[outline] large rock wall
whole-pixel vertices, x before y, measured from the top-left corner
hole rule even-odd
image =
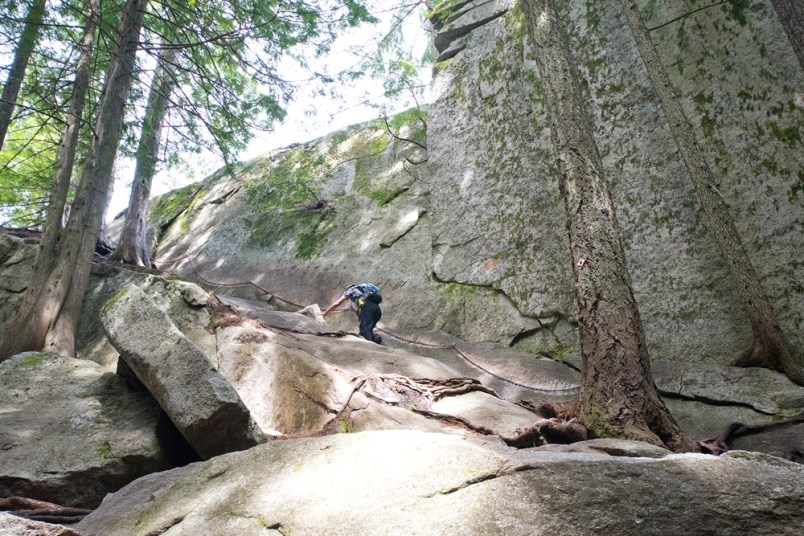
[[[435,274],[439,279],[500,288],[511,298],[524,316],[572,318],[574,313],[562,204],[558,193],[539,78],[517,3],[513,0],[458,2],[436,19],[439,57],[429,124],[430,165],[433,173],[432,194]],[[728,362],[750,345],[750,331],[726,268],[708,231],[688,176],[617,2],[557,2],[589,97],[596,135],[617,212],[631,276],[653,358]],[[700,10],[696,2],[640,2],[640,7],[685,108],[750,255],[794,348],[802,347],[801,323],[804,316],[803,269],[796,257],[804,245],[801,141],[802,71],[771,2],[729,3]],[[555,333],[563,344],[574,345],[573,334]]]
[[[564,207],[558,190],[551,139],[538,70],[517,0],[444,2],[432,17],[438,54],[431,105],[426,118],[414,111],[330,134],[311,143],[284,148],[160,199],[152,212],[158,265],[240,297],[264,299],[286,311],[317,303],[325,307],[350,283],[369,280],[382,286],[385,298],[383,323],[396,328],[441,329],[468,340],[490,340],[560,355],[578,346]],[[578,65],[617,214],[631,276],[653,359],[729,363],[749,346],[751,334],[741,303],[705,222],[691,183],[617,2],[557,2]],[[804,307],[802,262],[796,258],[804,245],[801,139],[802,70],[770,0],[703,6],[695,2],[670,2],[638,1],[707,159],[755,266],[795,349],[801,348]],[[334,315],[333,325],[354,329],[353,316]]]
[[[436,181],[427,163],[425,115],[415,110],[394,117],[333,133],[308,144],[288,147],[242,165],[230,175],[215,173],[200,186],[194,185],[155,202],[151,215],[160,236],[156,257],[157,266],[186,275],[218,290],[247,298],[263,298],[282,310],[296,310],[314,302],[323,308],[339,297],[345,286],[363,281],[376,282],[383,290],[384,323],[398,328],[441,329],[470,340],[510,341],[520,332],[539,327],[537,321],[521,316],[507,295],[494,288],[440,282],[433,278],[430,189]],[[355,330],[354,314],[340,314],[329,318],[328,322]]]
[[[522,315],[538,318],[538,325],[556,331],[563,344],[571,345],[575,338],[566,321],[574,316],[563,207],[556,183],[549,134],[535,62],[524,57],[526,49],[511,9],[514,1],[478,2],[478,7],[453,16],[440,31],[449,33],[448,28],[488,20],[469,34],[452,41],[440,40],[447,57],[457,48],[464,47],[456,56],[438,63],[428,132],[431,172],[434,272],[440,280],[475,286],[497,288],[511,298]]]

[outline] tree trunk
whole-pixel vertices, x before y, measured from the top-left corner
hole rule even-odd
[[[46,11],[46,0],[33,0],[26,17],[25,24],[17,46],[12,64],[0,98],[0,149],[2,149],[7,132],[25,74],[29,60],[38,40],[39,33]]]
[[[39,250],[29,282],[17,313],[6,334],[0,352],[0,361],[14,354],[12,339],[19,340],[22,326],[32,322],[36,304],[58,257],[60,239],[65,224],[64,217],[66,201],[70,184],[80,129],[83,118],[84,103],[89,83],[90,66],[97,25],[98,8],[100,0],[91,0],[90,8],[81,45],[82,49],[76,69],[76,74],[70,108],[60,150],[58,166],[51,192]]]
[[[136,155],[136,165],[129,202],[121,235],[112,259],[137,266],[152,267],[152,262],[147,240],[147,222],[148,202],[157,162],[162,130],[171,91],[174,85],[172,67],[177,51],[171,47],[161,52],[150,90],[141,136]]]
[[[763,290],[736,228],[729,214],[727,203],[715,186],[716,181],[695,138],[694,131],[680,104],[668,75],[651,40],[647,29],[633,0],[619,0],[653,86],[658,96],[672,134],[678,146],[723,259],[729,268],[740,295],[751,326],[754,338],[753,346],[735,364],[742,366],[759,366],[781,371],[799,385],[804,385],[804,374],[794,360],[787,340],[776,317],[769,299]]]
[[[560,189],[565,205],[577,304],[582,359],[582,382],[579,400],[579,415],[597,436],[630,438],[668,447],[675,451],[690,451],[692,447],[661,400],[652,377],[644,334],[624,258],[619,232],[586,104],[583,100],[577,72],[565,32],[558,18],[553,0],[522,0],[529,36],[535,46],[556,155]]]
[[[89,86],[90,68],[95,39],[100,0],[90,0],[89,8],[81,47],[81,51],[77,65],[70,108],[66,121],[67,125],[62,139],[56,175],[50,195],[40,248],[40,256],[47,255],[52,263],[57,253],[57,243],[63,227],[63,218],[73,170],[87,91]],[[34,273],[40,272],[39,266],[35,266]]]
[[[801,68],[804,69],[804,3],[799,0],[772,0],[773,5],[789,39],[792,47],[799,61]]]
[[[67,356],[74,355],[75,328],[88,281],[94,251],[107,198],[108,187],[113,178],[113,166],[123,127],[124,113],[132,80],[145,0],[127,0],[123,8],[117,53],[109,68],[95,126],[94,138],[85,162],[70,217],[60,242],[59,255],[36,300],[27,310],[20,308],[0,351],[0,361],[22,351],[43,349]]]

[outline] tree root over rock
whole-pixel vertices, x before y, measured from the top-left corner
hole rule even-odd
[[[435,380],[427,378],[409,378],[405,376],[390,374],[361,376],[352,379],[357,389],[368,396],[384,403],[419,410],[434,415],[431,411],[432,403],[446,396],[460,395],[473,391],[481,391],[498,398],[500,397],[491,389],[482,385],[479,381],[471,378],[452,378],[445,380]]]
[[[591,432],[587,427],[575,419],[567,421],[557,418],[539,419],[527,429],[518,429],[516,437],[503,439],[507,445],[518,448],[525,448],[539,446],[549,443],[554,444],[568,444],[591,439]]]
[[[404,376],[387,374],[372,376],[360,376],[354,379],[355,389],[369,397],[383,403],[408,408],[420,415],[452,424],[485,435],[495,435],[494,431],[484,427],[475,425],[467,420],[457,416],[443,414],[432,411],[432,403],[443,397],[463,394],[473,391],[480,391],[499,398],[495,391],[482,385],[479,381],[471,378],[452,378],[445,380],[435,380],[427,378],[409,378]],[[592,435],[588,428],[578,421],[573,403],[545,403],[537,405],[522,401],[520,405],[544,417],[525,429],[517,430],[517,435],[511,438],[501,437],[501,440],[510,446],[521,448],[536,446],[548,443],[566,444],[589,439]]]
[[[731,424],[716,437],[696,442],[696,450],[703,453],[719,455],[729,451],[734,440],[744,436],[765,432],[770,430],[782,428],[804,422],[804,411],[793,417],[773,423],[757,425],[748,425],[737,422]],[[804,459],[804,452],[798,452],[799,455]],[[801,460],[792,460],[797,461],[801,462]]]
[[[67,507],[56,504],[43,501],[16,496],[4,497],[0,499],[0,511],[6,511],[11,514],[35,521],[57,524],[70,524],[79,522],[92,511],[87,509]]]

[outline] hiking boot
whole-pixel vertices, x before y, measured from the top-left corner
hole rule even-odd
[[[374,342],[377,344],[382,344],[382,337],[378,335],[375,335],[374,338],[373,342]]]

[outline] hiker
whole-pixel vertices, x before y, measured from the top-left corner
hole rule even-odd
[[[324,317],[348,299],[352,300],[352,306],[356,313],[359,319],[359,332],[362,337],[381,345],[382,339],[379,335],[375,335],[373,331],[376,325],[381,318],[382,312],[379,304],[383,301],[379,288],[367,282],[347,287],[342,296],[337,300],[322,313]]]

